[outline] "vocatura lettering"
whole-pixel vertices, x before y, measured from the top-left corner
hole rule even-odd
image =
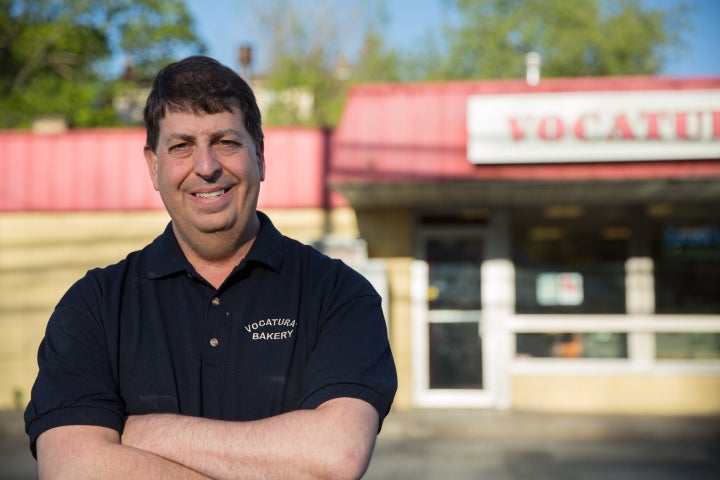
[[[720,141],[720,112],[714,110],[648,111],[634,112],[618,112],[614,114],[605,114],[598,112],[588,112],[572,117],[566,117],[550,114],[542,116],[529,115],[519,116],[511,116],[506,119],[509,134],[513,141],[520,142],[536,139],[545,142],[556,142],[569,138],[584,141],[685,141],[689,142],[700,141]]]
[[[266,318],[248,324],[244,326],[250,337],[254,341],[272,341],[287,340],[293,337],[297,321],[289,318]]]
[[[296,324],[295,320],[284,318],[270,318],[268,319],[260,320],[244,327],[248,333],[250,333],[264,327],[273,327],[277,326],[284,327],[289,327],[294,328]]]

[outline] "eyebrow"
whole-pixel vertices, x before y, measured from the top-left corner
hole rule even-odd
[[[210,137],[211,141],[215,141],[219,139],[228,135],[231,135],[236,137],[239,139],[243,137],[242,133],[241,132],[234,129],[225,129],[227,130],[222,130],[217,132],[213,132]]]
[[[240,138],[244,137],[240,131],[233,129],[226,129],[215,132],[211,132],[210,137],[211,141],[215,141],[227,135],[232,135]],[[189,141],[195,141],[197,137],[193,135],[179,133],[175,133],[168,136],[165,142],[166,145],[171,143],[176,140]]]
[[[177,140],[188,141],[194,141],[195,137],[191,135],[183,134],[172,134],[167,137],[165,141],[165,145],[168,145],[172,143]]]

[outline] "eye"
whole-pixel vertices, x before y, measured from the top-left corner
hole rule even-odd
[[[182,142],[184,143],[176,143],[175,145],[171,145],[168,149],[169,152],[182,152],[188,149],[189,147],[188,143]]]
[[[242,147],[242,143],[235,140],[229,139],[220,139],[217,143],[217,145],[221,150],[231,152],[229,151],[234,151]]]
[[[174,144],[169,147],[168,150],[169,153],[174,156],[181,156],[185,154],[189,151],[190,147],[189,143],[185,142]]]

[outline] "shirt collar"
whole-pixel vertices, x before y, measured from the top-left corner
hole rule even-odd
[[[147,273],[149,278],[154,279],[168,276],[179,273],[191,273],[195,271],[186,258],[175,236],[170,222],[162,234],[155,239],[146,249],[147,257]],[[265,214],[258,211],[257,215],[260,221],[260,228],[257,236],[247,256],[236,269],[237,270],[250,263],[259,263],[267,266],[275,271],[279,271],[283,261],[282,236]]]
[[[263,264],[276,271],[280,270],[283,260],[283,236],[274,226],[268,216],[258,210],[257,215],[260,221],[260,228],[257,236],[247,256],[240,266],[249,262],[257,262]]]

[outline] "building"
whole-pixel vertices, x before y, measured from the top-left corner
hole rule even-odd
[[[720,79],[676,79],[649,77],[546,79],[534,87],[521,80],[355,86],[351,91],[340,126],[332,133],[309,129],[268,129],[266,144],[268,174],[259,202],[282,231],[343,258],[368,275],[384,297],[389,330],[401,380],[395,407],[465,407],[625,413],[720,413]],[[0,344],[6,374],[0,375],[0,402],[25,395],[35,368],[29,365],[52,304],[84,267],[114,261],[132,245],[141,246],[159,232],[167,219],[148,181],[141,155],[143,131],[114,129],[41,137],[11,132],[0,134],[0,248],[0,310],[8,335]]]
[[[641,77],[633,78],[581,78],[546,80],[533,88],[521,81],[362,86],[353,90],[335,137],[329,182],[346,197],[356,213],[360,232],[368,243],[370,256],[391,259],[391,332],[404,382],[400,403],[425,406],[481,406],[547,410],[638,412],[718,411],[720,403],[720,80],[679,80]]]

